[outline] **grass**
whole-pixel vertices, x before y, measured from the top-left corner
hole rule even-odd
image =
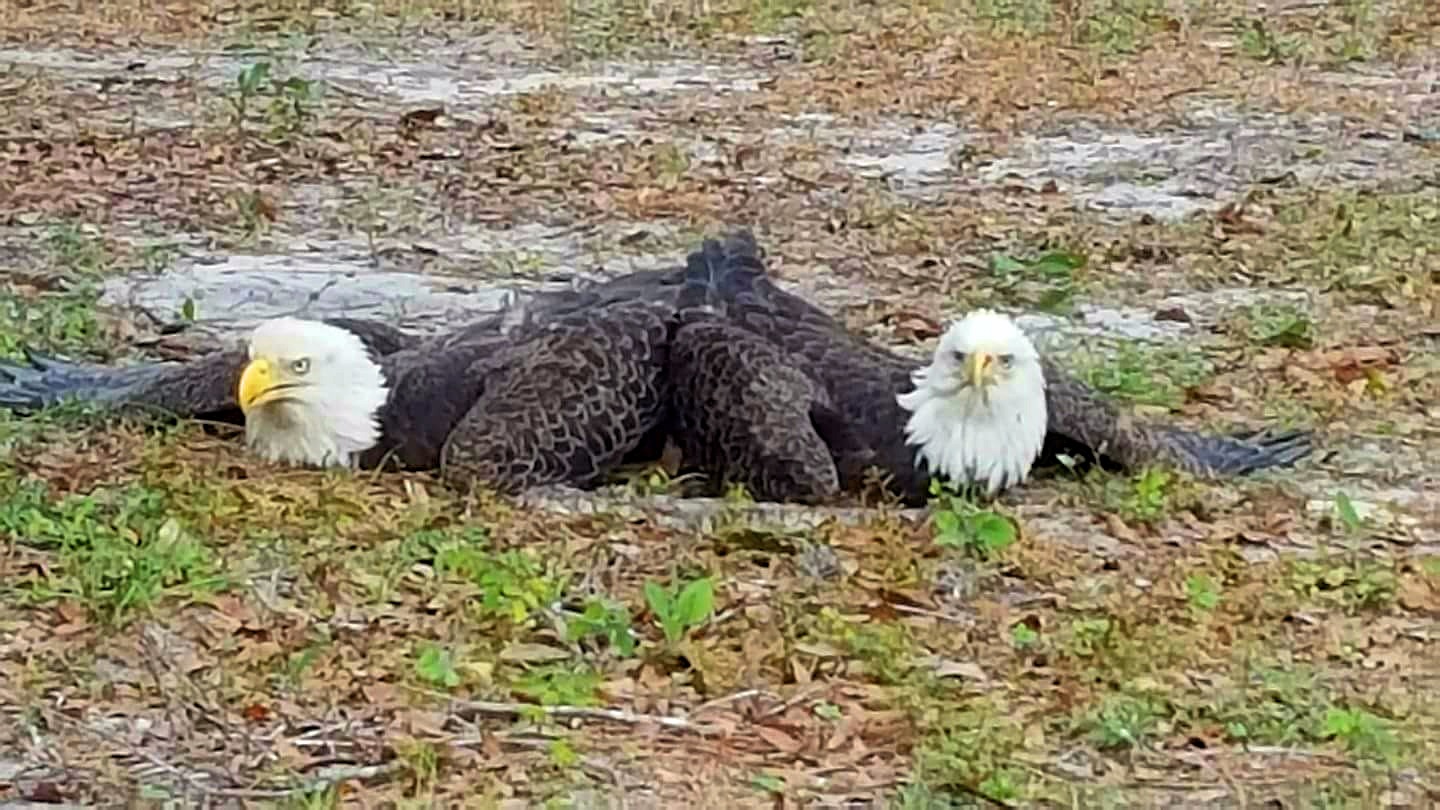
[[[1315,324],[1308,314],[1293,304],[1274,304],[1258,303],[1237,314],[1238,325],[1232,330],[1249,345],[1298,349],[1309,349],[1315,346]]]
[[[741,492],[707,528],[521,508],[501,498],[445,493],[428,477],[283,470],[255,462],[232,440],[196,426],[117,420],[71,407],[26,420],[0,413],[0,678],[0,752],[52,757],[88,777],[57,786],[65,800],[184,792],[171,770],[127,768],[155,757],[187,773],[234,774],[237,789],[296,787],[278,806],[331,807],[352,801],[356,787],[307,783],[327,766],[382,765],[366,789],[399,807],[472,801],[580,804],[586,791],[740,807],[877,799],[896,807],[1160,805],[1203,789],[1312,806],[1375,807],[1386,790],[1420,802],[1438,765],[1429,649],[1440,569],[1413,541],[1434,524],[1363,518],[1385,476],[1420,478],[1440,370],[1425,354],[1440,256],[1434,195],[1314,184],[1253,188],[1232,212],[1177,222],[1114,223],[1077,208],[1066,191],[947,186],[925,199],[843,169],[852,137],[765,139],[798,112],[824,112],[859,133],[880,115],[952,120],[966,130],[971,154],[1002,153],[1016,133],[1047,131],[1056,110],[1149,129],[1198,85],[1247,109],[1342,111],[1369,126],[1390,126],[1377,89],[1357,100],[1293,68],[1404,55],[1427,35],[1423,6],[1353,2],[1281,17],[1246,18],[1241,4],[936,0],[885,7],[835,0],[717,0],[704,4],[379,2],[315,12],[277,1],[238,14],[198,1],[146,16],[115,7],[19,15],[41,43],[123,29],[202,48],[246,44],[241,70],[217,87],[129,82],[110,87],[116,111],[96,110],[68,84],[16,98],[24,120],[60,141],[83,119],[93,152],[7,162],[0,177],[34,227],[0,285],[0,353],[15,358],[22,345],[86,357],[129,351],[95,301],[104,278],[138,268],[163,270],[184,238],[244,248],[341,237],[364,241],[377,266],[412,253],[472,273],[453,234],[545,223],[610,257],[670,257],[722,223],[756,222],[778,275],[866,327],[931,320],[950,301],[1044,311],[1064,325],[1088,304],[1144,309],[1169,292],[1243,292],[1216,307],[1187,304],[1192,340],[1084,344],[1067,361],[1082,378],[1125,403],[1197,424],[1289,414],[1350,455],[1328,468],[1257,481],[1202,482],[1161,469],[1045,477],[994,503],[937,491],[926,522],[878,514],[802,527],[752,522]],[[291,59],[348,31],[394,64],[440,56],[399,46],[501,20],[536,42],[515,64],[586,73],[588,56],[750,59],[765,78],[754,93],[686,88],[641,97],[551,87],[445,113],[365,103],[366,83],[304,84]],[[479,275],[550,276],[543,253],[517,249],[483,258]],[[130,137],[135,109],[203,122],[189,131]],[[581,148],[572,131],[608,119],[639,127],[606,148]],[[1381,473],[1341,475],[1368,441],[1381,442]],[[633,492],[677,492],[681,482],[641,472]],[[1343,353],[1378,347],[1395,352],[1362,368]],[[102,715],[125,732],[118,743],[83,724]],[[655,715],[716,729],[705,735],[654,723]],[[549,714],[555,709],[618,711],[620,719]],[[758,32],[786,38],[760,46],[733,37]],[[163,194],[135,193],[134,178],[154,178]],[[315,206],[291,190],[325,187]]]
[[[24,601],[48,602],[67,601],[83,605],[96,621],[106,624],[121,624],[162,598],[180,595],[191,597],[216,592],[227,584],[215,563],[213,552],[189,525],[171,515],[165,492],[139,487],[70,496],[51,503],[42,487],[8,482],[5,510],[0,515],[0,523],[9,535],[25,537],[34,548],[54,551],[55,563],[39,576],[11,583]]]
[[[1134,342],[1125,342],[1118,345],[1112,354],[1074,352],[1067,356],[1068,365],[1077,371],[1081,379],[1097,389],[1119,399],[1142,405],[1173,409],[1177,408],[1185,401],[1187,388],[1193,388],[1211,379],[1214,372],[1213,363],[1202,353],[1188,347],[1163,345],[1151,346]]]
[[[804,544],[762,544],[741,552],[721,535],[655,542],[633,533],[650,529],[516,511],[435,491],[419,499],[401,480],[265,470],[238,449],[189,427],[118,426],[84,415],[4,424],[8,456],[0,528],[28,561],[0,593],[9,611],[40,627],[68,621],[103,654],[158,622],[183,634],[224,684],[214,699],[252,703],[301,723],[323,689],[372,695],[370,710],[399,717],[413,710],[409,686],[483,700],[514,700],[538,706],[610,706],[634,689],[694,707],[755,681],[781,685],[798,674],[841,691],[796,707],[783,728],[828,728],[850,716],[892,729],[869,744],[904,742],[906,783],[892,798],[898,807],[934,807],[977,793],[1002,801],[1025,802],[1075,795],[1028,765],[1058,747],[1084,746],[1118,761],[1200,738],[1224,752],[1250,746],[1313,749],[1389,773],[1424,762],[1423,695],[1410,708],[1372,690],[1360,650],[1302,665],[1301,656],[1326,635],[1325,622],[1286,624],[1286,615],[1376,622],[1396,613],[1402,575],[1397,568],[1351,555],[1247,565],[1212,547],[1168,548],[1135,567],[1079,571],[1053,542],[966,500],[941,500],[934,529],[873,523],[826,537],[857,573],[821,586],[782,573]],[[873,588],[909,590],[930,576],[928,559],[996,566],[981,580],[980,600],[999,582],[1028,582],[1064,594],[1061,602],[984,614],[961,636],[946,622],[898,613]],[[623,758],[625,732],[593,728],[559,737],[523,756],[536,795],[557,796],[588,781],[581,763],[598,755]],[[1161,526],[1193,502],[1179,480],[1146,472],[1102,479],[1100,513]],[[393,741],[409,775],[386,789],[409,799],[446,796],[461,779],[440,736]],[[42,657],[27,676],[41,689],[85,684],[89,672]],[[1366,782],[1341,774],[1310,779],[1297,772],[1292,790],[1363,798]],[[502,740],[551,723],[537,716],[490,725]],[[752,790],[793,794],[793,777],[760,771]],[[624,549],[630,560],[614,575],[592,580],[595,563]],[[294,612],[328,622],[281,633],[283,617]],[[370,616],[363,642],[334,621]],[[1396,637],[1386,655],[1420,655],[1418,644]],[[261,595],[278,575],[284,608]],[[1078,794],[1100,802],[1109,789],[1084,785]],[[257,630],[213,634],[234,622]],[[773,570],[755,592],[753,570]],[[444,712],[440,704],[422,699],[418,711]]]
[[[101,336],[94,306],[99,294],[98,283],[114,261],[103,241],[82,227],[68,223],[50,227],[42,238],[43,275],[50,289],[10,286],[0,288],[0,356],[21,357],[21,348],[27,346],[44,351],[86,351],[98,346]]]

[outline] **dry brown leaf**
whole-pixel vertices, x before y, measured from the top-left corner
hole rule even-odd
[[[784,731],[770,726],[759,725],[754,728],[755,734],[777,750],[789,754],[799,753],[804,747],[802,742]]]
[[[570,653],[564,649],[540,643],[518,642],[506,646],[500,653],[501,660],[517,663],[531,663],[564,660],[570,658]]]
[[[1397,600],[1404,609],[1431,614],[1440,614],[1440,591],[1430,582],[1418,576],[1408,574],[1401,577],[1399,583],[1397,591]]]
[[[988,682],[989,678],[981,667],[973,662],[950,660],[939,661],[934,670],[936,677],[942,678],[951,677],[957,677],[978,683]]]
[[[1125,542],[1135,542],[1140,538],[1136,533],[1117,513],[1107,513],[1104,517],[1106,531],[1115,539]]]

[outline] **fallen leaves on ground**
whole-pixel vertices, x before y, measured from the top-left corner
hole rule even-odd
[[[483,796],[513,807],[593,793],[733,807],[890,798],[904,790],[1064,801],[1290,800],[1306,791],[1401,799],[1433,794],[1437,611],[1436,514],[1412,503],[1403,520],[1350,522],[1328,499],[1316,515],[1296,482],[1221,482],[1148,494],[1130,479],[1042,478],[1002,507],[1021,514],[1022,541],[999,560],[983,561],[936,546],[927,524],[883,515],[788,533],[763,525],[684,532],[653,521],[535,511],[442,493],[427,476],[336,477],[259,465],[226,436],[90,423],[14,440],[0,421],[0,484],[43,483],[45,505],[0,506],[0,798],[44,802],[100,800],[160,787],[191,800],[274,799],[332,784],[353,805]],[[365,242],[374,262],[465,265],[447,240],[455,229],[553,223],[590,237],[612,225],[622,254],[678,257],[701,229],[755,222],[777,276],[884,340],[921,349],[960,304],[1017,302],[996,282],[989,259],[1061,250],[1090,259],[1067,295],[1108,305],[1138,299],[1155,320],[1209,336],[1205,301],[1156,306],[1157,290],[1304,284],[1327,304],[1314,348],[1231,347],[1217,377],[1186,388],[1184,419],[1295,417],[1319,424],[1348,452],[1347,435],[1412,437],[1388,451],[1330,485],[1380,488],[1435,449],[1415,406],[1440,388],[1418,342],[1433,338],[1434,255],[1408,243],[1435,218],[1419,196],[1363,219],[1374,194],[1295,186],[1265,175],[1239,200],[1181,222],[1119,222],[1084,211],[1066,182],[1010,174],[987,184],[955,181],[1024,150],[1023,139],[1082,124],[1141,134],[1191,125],[1192,101],[1224,99],[1272,114],[1347,115],[1344,133],[1395,131],[1408,80],[1346,84],[1328,67],[1300,70],[1278,56],[1303,31],[1332,48],[1329,10],[1244,29],[1194,27],[1163,12],[1133,31],[1096,32],[1077,17],[1037,35],[955,26],[947,16],[835,8],[770,21],[783,36],[768,44],[715,38],[697,51],[758,72],[754,91],[614,93],[545,88],[469,103],[402,103],[371,83],[335,80],[322,105],[284,105],[287,74],[240,119],[227,39],[297,31],[340,50],[396,28],[419,58],[453,44],[428,36],[438,10],[381,1],[358,11],[172,1],[140,13],[117,6],[24,8],[3,35],[18,48],[73,48],[124,59],[121,69],[84,78],[23,67],[0,81],[0,180],[7,300],[36,311],[78,279],[49,273],[72,243],[36,248],[38,228],[82,220],[124,268],[164,266],[149,250],[163,235],[196,250],[274,248],[321,237]],[[676,38],[749,26],[732,8],[697,26],[643,22],[627,9],[567,30],[555,4],[514,3],[504,13],[536,40],[495,64],[547,69],[595,42],[583,26]],[[953,181],[914,191],[900,172],[846,162],[863,148],[891,158],[929,121],[964,126],[966,138],[944,155]],[[713,573],[717,611],[669,647],[643,588]],[[640,653],[623,657],[596,636],[569,637],[591,596],[623,606]],[[161,323],[97,326],[91,345],[183,356]],[[1385,14],[1375,46],[1397,54],[1428,31],[1425,8]],[[161,46],[206,56],[193,70],[130,54]],[[493,35],[484,20],[449,21],[477,37]],[[819,112],[826,137],[796,135]],[[82,518],[93,505],[114,525]],[[811,565],[817,545],[835,559]],[[124,588],[146,586],[143,606]]]

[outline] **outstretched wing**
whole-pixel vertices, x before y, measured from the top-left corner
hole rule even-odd
[[[108,406],[137,406],[161,411],[182,417],[241,422],[235,390],[248,357],[242,348],[212,352],[190,361],[147,363],[120,367],[64,361],[28,351],[26,365],[0,361],[0,407],[19,412],[30,412],[68,400]],[[368,320],[337,318],[326,321],[357,334],[376,360],[415,344],[416,339],[388,325]]]
[[[1313,452],[1311,435],[1301,431],[1253,432],[1229,436],[1198,432],[1154,419],[1143,419],[1118,407],[1116,403],[1044,359],[1050,432],[1060,439],[1080,446],[1092,456],[1131,469],[1161,463],[1201,477],[1240,475],[1271,467],[1291,465]]]
[[[439,456],[442,479],[450,486],[463,489],[477,482],[509,494],[554,482],[585,487],[613,469],[664,417],[667,397],[665,370],[673,310],[649,301],[627,301],[603,307],[586,309],[554,319],[527,336],[474,363],[464,376],[481,381],[479,394],[451,432]]]
[[[69,362],[27,351],[27,365],[0,361],[0,406],[18,412],[31,412],[69,400],[104,406],[134,405],[164,410],[181,416],[215,418],[236,407],[236,384],[246,361],[245,351],[228,350],[210,353],[196,360],[181,363],[165,362],[119,367]]]
[[[119,367],[66,361],[30,352],[25,363],[0,361],[0,407],[17,412],[31,412],[67,400],[110,406],[132,405],[160,409],[182,418],[196,417],[237,422],[243,421],[235,401],[235,387],[247,360],[243,350],[223,350],[186,362],[158,362]],[[513,310],[489,316],[424,340],[383,322],[343,317],[328,318],[324,321],[358,335],[382,366],[393,390],[401,382],[410,383],[416,396],[433,397],[441,391],[435,385],[452,374],[455,378],[473,361],[476,348],[492,348],[498,339],[513,333],[521,336],[565,314],[628,299],[671,300],[683,277],[683,267],[635,272],[582,289],[540,293]],[[396,426],[414,427],[413,420],[399,417]],[[409,405],[392,410],[408,414]],[[395,354],[397,362],[383,362]]]

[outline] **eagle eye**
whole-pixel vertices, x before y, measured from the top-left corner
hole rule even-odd
[[[1005,368],[1009,368],[1013,365],[1014,359],[1014,354],[1001,354],[998,359]]]
[[[309,372],[310,364],[309,358],[299,358],[291,362],[291,370],[298,375],[303,375]]]

